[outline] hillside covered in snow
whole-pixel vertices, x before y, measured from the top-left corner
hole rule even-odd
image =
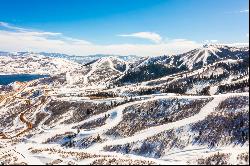
[[[101,56],[97,58],[92,56],[78,59],[79,57],[70,58],[68,55],[58,54],[18,52],[14,53],[0,52],[0,74],[48,74],[48,77],[24,82],[15,82],[8,85],[0,85],[0,163],[7,164],[86,164],[100,165],[121,164],[144,165],[183,164],[210,165],[249,164],[249,47],[240,48],[221,45],[204,45],[204,46],[179,55],[135,58],[127,56]]]

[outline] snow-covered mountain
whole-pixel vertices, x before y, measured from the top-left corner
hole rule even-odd
[[[77,63],[67,60],[59,58],[54,58],[46,57],[42,55],[33,53],[25,52],[19,52],[17,53],[2,53],[2,56],[0,56],[0,73],[9,74],[45,74],[54,75],[67,72],[68,71],[73,71],[81,68],[81,65]]]
[[[59,53],[55,53],[41,52],[37,53],[33,52],[8,52],[0,51],[0,56],[26,56],[30,54],[37,54],[45,56],[45,57],[58,58],[64,59],[82,64],[85,64],[96,60],[102,58],[114,57],[128,62],[134,62],[142,58],[143,57],[141,57],[134,55],[114,55],[100,54],[85,56],[81,56],[71,55]]]
[[[72,61],[82,64],[85,64],[98,59],[102,58],[115,57],[123,60],[129,62],[133,62],[140,59],[141,57],[134,55],[123,56],[121,55],[111,55],[101,54],[85,56],[79,56],[71,55],[56,53],[52,53],[40,52],[39,54],[49,57],[53,57],[66,59]]]
[[[136,82],[147,81],[151,79],[154,79],[170,75],[181,72],[186,72],[203,68],[214,63],[222,61],[226,62],[226,61],[230,62],[232,60],[243,60],[247,62],[249,61],[249,47],[244,47],[240,48],[236,47],[231,47],[219,45],[205,45],[201,48],[198,48],[182,54],[170,56],[166,55],[156,57],[146,58],[129,70],[126,75],[122,78],[121,82]]]
[[[0,160],[5,164],[128,164],[138,165],[175,164],[195,164],[199,165],[210,164],[249,164],[249,49],[215,45],[207,45],[183,54],[172,56],[146,57],[133,61],[128,61],[112,56],[94,58],[83,64],[77,63],[66,58],[58,58],[32,53],[0,53],[0,69],[5,72],[46,73],[54,73],[47,77],[25,82],[17,82],[7,85],[0,86]]]
[[[70,70],[67,74],[67,81],[68,79],[71,84],[85,85],[92,85],[90,86],[97,85],[109,85],[109,84],[114,78],[118,77],[127,71],[130,67],[130,63],[115,57],[103,57],[96,60],[90,62],[84,65],[83,64],[82,70],[74,71],[70,72]]]
[[[188,67],[188,69],[195,69],[205,66],[203,65],[208,65],[221,60],[226,59],[235,59],[233,60],[248,58],[249,56],[249,47],[231,47],[224,45],[218,45],[212,44],[214,45],[209,44],[211,45],[205,45],[201,48],[196,49],[186,53],[178,55],[175,56],[170,58],[171,59],[170,64],[173,64],[178,66],[182,66],[184,65]]]

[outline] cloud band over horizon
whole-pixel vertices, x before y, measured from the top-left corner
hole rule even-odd
[[[140,32],[129,34],[117,35],[124,37],[135,37],[147,40],[151,40],[154,44],[113,44],[105,45],[95,44],[85,40],[72,38],[65,36],[61,33],[47,32],[39,31],[17,27],[16,27],[4,22],[0,22],[0,51],[22,51],[45,52],[52,52],[63,53],[71,55],[88,56],[88,55],[101,54],[126,55],[151,56],[158,56],[167,54],[170,55],[182,53],[198,47],[202,46],[202,44],[191,40],[183,39],[173,39],[163,43],[162,38],[159,34],[151,32]],[[212,42],[219,42],[216,40],[209,40]]]

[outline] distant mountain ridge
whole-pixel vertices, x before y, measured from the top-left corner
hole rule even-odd
[[[141,57],[134,55],[116,55],[100,54],[85,56],[70,55],[61,53],[55,53],[41,52],[37,53],[31,52],[24,51],[26,52],[10,52],[0,51],[0,56],[26,56],[30,54],[37,54],[45,56],[45,57],[60,58],[68,60],[82,64],[85,64],[98,59],[108,57],[115,57],[121,59],[125,61],[133,62],[139,60]]]
[[[224,61],[223,63],[229,62],[231,60],[243,60],[244,62],[249,62],[249,47],[231,47],[224,45],[214,45],[204,45],[203,47],[195,49],[185,53],[171,56],[167,55],[152,57],[141,57],[133,55],[129,56],[107,55],[100,54],[87,56],[71,56],[66,54],[39,52],[41,53],[23,52],[17,52],[13,53],[5,52],[0,52],[0,56],[5,56],[12,59],[14,65],[10,66],[10,70],[3,67],[2,71],[6,72],[11,71],[11,73],[18,69],[18,71],[28,72],[37,70],[29,67],[32,66],[43,66],[44,69],[42,73],[46,71],[50,73],[60,68],[58,63],[54,65],[53,59],[64,60],[63,63],[68,65],[70,70],[66,70],[72,73],[76,72],[74,66],[75,61],[79,65],[78,70],[84,72],[80,74],[73,74],[76,78],[89,70],[96,71],[92,74],[102,78],[104,75],[114,76],[115,74],[115,82],[119,84],[128,83],[137,83],[152,80],[182,72],[188,72],[203,68],[218,62]],[[14,67],[18,64],[17,59],[21,60],[19,64],[25,63],[29,65],[25,69]],[[2,63],[8,63],[11,61],[4,60],[4,57]],[[50,70],[48,64],[53,64],[51,67],[54,70]],[[114,73],[110,75],[109,72]],[[105,79],[98,79],[99,81]],[[44,59],[42,61],[38,59]],[[94,77],[93,80],[98,77]]]

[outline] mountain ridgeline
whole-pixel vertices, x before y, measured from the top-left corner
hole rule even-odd
[[[135,67],[130,69],[124,76],[117,81],[118,84],[129,83],[133,83],[147,81],[165,76],[170,76],[177,73],[186,72],[191,72],[216,63],[221,62],[219,67],[222,66],[225,68],[225,71],[238,71],[247,70],[248,66],[249,58],[249,48],[247,47],[240,48],[217,45],[204,45],[203,47],[198,49],[192,50],[186,53],[181,54],[172,56],[164,56],[148,58],[139,65]],[[243,60],[238,64],[230,63],[230,60]]]

